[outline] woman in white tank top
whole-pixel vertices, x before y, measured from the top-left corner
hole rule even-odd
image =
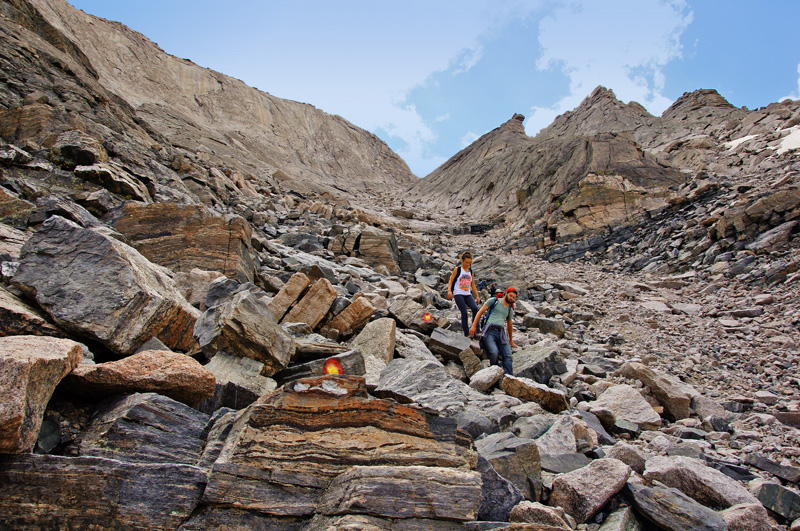
[[[462,330],[465,336],[469,336],[469,328],[470,322],[467,312],[467,307],[471,310],[473,320],[478,312],[478,305],[480,302],[480,296],[475,281],[474,275],[471,269],[472,255],[468,250],[461,255],[461,267],[456,267],[451,276],[448,285],[448,299],[454,299],[461,314],[461,320]]]

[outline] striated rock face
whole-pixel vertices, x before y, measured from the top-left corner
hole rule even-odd
[[[244,282],[253,280],[254,268],[252,257],[251,239],[252,233],[250,225],[241,217],[232,216],[225,218],[213,215],[202,205],[180,205],[168,203],[145,205],[137,203],[128,203],[115,214],[116,218],[112,224],[115,229],[127,237],[133,246],[151,261],[177,272],[190,272],[194,267],[219,272],[228,277]]]
[[[75,368],[83,357],[81,345],[71,340],[32,336],[0,337],[0,386],[3,390],[3,397],[0,401],[0,453],[22,453],[30,451],[36,442],[42,422],[42,417],[46,406],[56,386],[62,378]]]
[[[59,325],[99,341],[113,351],[128,356],[150,338],[157,337],[167,346],[175,350],[188,351],[196,349],[197,345],[191,333],[199,312],[184,299],[165,270],[150,262],[131,247],[117,240],[54,215],[23,247],[20,267],[14,278],[15,285],[33,296]]]
[[[480,475],[476,472],[477,454],[461,445],[456,433],[455,421],[431,421],[420,410],[385,400],[368,399],[363,378],[328,376],[297,381],[250,406],[236,421],[224,447],[210,474],[204,500],[209,505],[231,506],[275,515],[292,516],[312,515],[319,504],[327,514],[338,514],[351,509],[379,516],[408,518],[412,516],[435,517],[440,513],[449,519],[469,520],[476,513],[480,499]],[[410,487],[408,473],[393,467],[417,467],[417,478],[430,477],[430,482],[420,481],[419,497],[409,494],[401,512],[391,499],[380,503],[381,492]],[[360,492],[368,476],[373,478],[376,497],[368,507]],[[437,509],[447,497],[461,491],[463,503]],[[456,471],[457,467],[474,471]]]
[[[62,0],[36,0],[31,2],[37,13],[59,36],[64,47],[96,73],[100,85],[135,109],[136,116],[178,146],[202,153],[228,167],[252,174],[280,172],[281,178],[289,188],[333,192],[337,195],[348,195],[372,189],[391,188],[410,184],[413,177],[406,164],[374,135],[354,126],[340,117],[326,114],[310,105],[281,99],[247,86],[240,81],[167,54],[150,40],[122,25],[94,17],[74,9]]]

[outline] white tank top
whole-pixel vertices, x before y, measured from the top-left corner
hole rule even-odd
[[[453,291],[453,295],[469,295],[471,292],[472,277],[472,273],[468,270],[464,270],[463,267],[459,266],[460,275],[456,278],[455,285]]]

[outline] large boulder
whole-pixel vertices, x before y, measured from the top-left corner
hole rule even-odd
[[[39,231],[27,241],[22,250],[20,266],[13,283],[36,300],[59,325],[96,340],[120,355],[130,355],[151,337],[156,337],[172,350],[191,351],[198,347],[191,333],[200,314],[177,290],[167,270],[150,262],[133,248],[117,240],[54,215],[44,222]]]
[[[302,298],[284,317],[280,323],[293,323],[300,322],[308,324],[314,330],[327,314],[339,294],[326,278],[321,278],[313,284]]]
[[[90,397],[100,397],[126,393],[143,393],[152,392],[164,395],[189,405],[194,406],[214,393],[216,381],[213,373],[192,358],[183,354],[160,350],[145,350],[120,360],[96,364],[80,364],[62,383],[63,390]]]
[[[631,379],[638,379],[650,388],[650,392],[669,413],[677,420],[689,417],[692,399],[700,394],[691,386],[681,381],[675,376],[649,367],[641,363],[635,362],[627,362],[618,370],[619,374]]]
[[[424,308],[423,306],[407,296],[397,296],[391,303],[388,310],[390,314],[402,325],[406,328],[410,328],[429,335],[438,327],[447,325],[447,319],[436,314],[433,310]]]
[[[468,399],[460,387],[464,384],[453,379],[441,364],[417,359],[394,359],[382,372],[377,386],[374,392],[377,396],[395,399],[402,403],[415,403],[445,416],[452,416],[463,410]]]
[[[394,320],[389,318],[381,318],[367,324],[351,343],[352,348],[361,350],[365,371],[365,377],[368,385],[376,385],[381,377],[381,373],[392,360],[394,355],[395,345],[396,324]]]
[[[339,337],[347,337],[367,323],[377,309],[369,300],[367,297],[359,296],[333,319],[328,327],[332,330],[335,330]]]
[[[221,298],[198,319],[194,332],[201,347],[208,356],[212,357],[218,352],[223,351],[231,355],[250,358],[264,364],[262,372],[263,376],[271,376],[286,367],[294,354],[296,347],[294,339],[289,335],[275,322],[264,298],[258,292],[245,286]]]
[[[400,271],[398,260],[399,256],[397,241],[393,232],[380,230],[374,227],[365,227],[361,232],[358,241],[357,255],[373,267],[381,265],[385,266],[391,274],[398,274]]]
[[[81,345],[71,340],[34,336],[14,336],[0,338],[0,386],[3,390],[3,397],[0,401],[0,453],[22,453],[31,451],[37,441],[45,409],[57,384],[81,362],[83,349]]]
[[[501,432],[488,435],[476,441],[475,445],[478,452],[492,467],[498,474],[513,484],[522,493],[525,498],[532,499],[534,494],[532,482],[541,479],[541,469],[539,449],[535,442],[530,439],[519,438],[508,432]]]
[[[591,518],[605,505],[607,501],[624,487],[631,473],[630,467],[615,459],[604,458],[596,460],[586,466],[571,472],[557,476],[553,483],[553,489],[550,499],[550,503],[561,507],[580,523],[586,522]]]
[[[688,457],[676,456],[656,456],[647,460],[644,475],[645,479],[658,481],[667,486],[676,488],[705,506],[724,509],[737,504],[748,503],[758,503],[757,499],[744,487],[735,480],[716,470],[707,466],[704,461]]]
[[[421,518],[439,520],[471,521],[477,517],[481,492],[481,476],[477,471],[429,466],[353,466],[335,478],[318,502],[317,512],[325,515],[362,514],[394,518]]]
[[[296,272],[290,278],[268,304],[269,309],[277,322],[280,322],[289,309],[300,297],[305,291],[311,283],[311,279],[301,272]]]
[[[590,406],[590,412],[608,410],[612,412],[616,420],[623,420],[635,424],[644,430],[655,430],[661,426],[661,417],[635,388],[625,384],[619,384],[606,389]]]
[[[166,463],[137,463],[97,457],[72,457],[30,454],[5,458],[0,465],[0,520],[10,529],[100,529],[105,530],[130,529],[175,529],[192,514],[201,499],[207,479],[206,473],[198,467],[184,464]]]
[[[657,482],[650,486],[641,485],[630,481],[627,485],[627,489],[631,502],[637,513],[656,525],[661,529],[667,529],[673,531],[728,531],[728,527],[722,516],[715,511],[700,504],[677,489],[667,487]]]
[[[255,402],[258,398],[275,390],[277,386],[276,381],[262,375],[265,364],[250,358],[235,356],[219,351],[204,368],[212,372],[216,380],[216,384],[213,396],[203,401],[199,406],[200,410],[209,413],[223,407],[234,409],[241,409]]]
[[[363,377],[327,376],[293,381],[244,410],[235,422],[212,469],[203,501],[212,506],[232,507],[279,516],[311,516],[322,499],[334,514],[340,504],[362,502],[338,488],[326,495],[326,489],[336,487],[331,481],[355,467],[367,467],[374,472],[381,467],[432,467],[433,476],[442,480],[453,475],[435,469],[461,469],[453,488],[474,498],[476,512],[480,496],[480,475],[470,472],[477,466],[477,455],[469,447],[469,443],[458,434],[455,420],[428,416],[419,409],[369,397]],[[422,506],[431,502],[431,496],[404,495],[394,497],[394,506],[411,505],[403,509],[408,514],[431,510]],[[378,483],[401,485],[405,473],[388,471]],[[363,486],[371,471],[365,470],[367,476],[341,476]],[[381,490],[388,497],[392,490]],[[470,514],[471,509],[459,514]]]
[[[49,336],[58,337],[63,336],[63,332],[46,320],[45,316],[38,310],[30,306],[0,286],[0,336],[28,335]]]
[[[514,376],[531,379],[541,384],[547,384],[553,376],[567,372],[567,367],[563,356],[558,348],[554,346],[549,346],[533,345],[516,351],[513,356],[513,362]]]
[[[195,268],[219,272],[230,278],[234,278],[242,282],[253,281],[254,265],[252,258],[251,235],[250,223],[238,216],[221,217],[213,214],[203,205],[184,205],[163,202],[148,204],[129,202],[116,213],[113,227],[128,238],[136,249],[151,261],[177,272],[188,272]]]
[[[538,403],[547,410],[556,413],[566,410],[569,406],[566,394],[562,391],[557,389],[552,389],[547,386],[526,378],[522,378],[506,375],[501,381],[501,387],[506,393],[519,399]]]
[[[115,459],[126,462],[155,463],[174,463],[198,465],[205,445],[205,430],[210,416],[165,396],[153,393],[137,393],[108,400],[100,404],[92,416],[90,423],[80,434],[72,446],[77,455]]]
[[[481,473],[482,483],[481,505],[478,514],[478,519],[488,521],[499,521],[504,522],[508,520],[511,511],[523,498],[521,491],[511,482],[498,474],[490,463],[484,457],[479,455],[477,470]]]

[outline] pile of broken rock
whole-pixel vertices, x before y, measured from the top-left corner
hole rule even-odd
[[[535,312],[536,301],[576,300],[589,292],[567,283],[530,291],[519,307],[520,350],[514,353],[514,375],[507,375],[483,359],[475,343],[459,334],[456,314],[435,296],[435,289],[351,257],[330,260],[267,241],[263,250],[281,270],[260,284],[197,272],[191,289],[176,287],[175,276],[111,233],[53,216],[24,245],[10,286],[0,292],[6,335],[0,339],[0,376],[4,390],[0,413],[0,517],[9,528],[184,529],[505,529],[690,529],[769,530],[798,525],[800,498],[796,490],[800,470],[754,452],[742,459],[723,451],[748,442],[748,427],[767,415],[746,411],[746,403],[718,403],[669,373],[604,345],[571,340],[564,322]],[[445,259],[428,279],[451,268]],[[324,374],[331,357],[339,374]]]

